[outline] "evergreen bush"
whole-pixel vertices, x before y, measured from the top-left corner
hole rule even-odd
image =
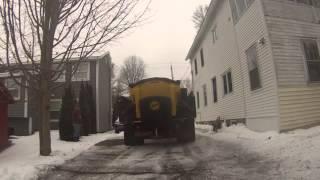
[[[90,135],[89,134],[89,130],[90,126],[88,118],[89,118],[89,110],[88,99],[86,87],[82,81],[80,88],[79,97],[80,112],[81,110],[82,122],[81,135],[86,136]]]
[[[86,86],[87,91],[88,95],[87,97],[88,97],[89,112],[90,116],[89,114],[90,120],[90,133],[92,134],[97,133],[96,126],[96,110],[95,99],[92,86],[91,85],[87,83]]]
[[[73,128],[72,115],[74,104],[74,95],[73,90],[71,86],[70,86],[65,89],[65,93],[62,99],[62,104],[60,112],[59,123],[59,129],[60,139],[66,141],[72,141],[73,139]]]

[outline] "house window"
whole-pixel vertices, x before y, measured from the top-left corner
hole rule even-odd
[[[309,80],[311,82],[315,82],[320,81],[320,61],[319,50],[318,45],[316,40],[308,39],[304,39],[306,40],[302,40],[302,42],[304,50],[306,62],[308,70]]]
[[[217,34],[217,27],[215,26],[212,31],[212,38],[214,44],[218,39]]]
[[[257,54],[257,50],[256,45],[252,45],[246,52],[247,58],[248,69],[249,73],[250,84],[251,90],[255,90],[260,88],[262,87],[261,84],[259,71],[258,66]]]
[[[61,106],[62,104],[62,100],[60,99],[51,99],[50,102],[50,110],[49,108],[50,114],[50,120],[53,121],[59,121]]]
[[[215,104],[218,100],[217,91],[217,83],[216,78],[215,76],[212,80],[212,86],[213,100]]]
[[[16,83],[17,80],[20,84],[21,83],[21,79],[20,78],[16,78],[16,82],[14,79],[6,79],[5,81],[5,85],[14,99],[15,100],[20,100],[21,96],[21,89],[20,85]]]
[[[228,71],[222,75],[224,88],[224,95],[226,95],[232,93],[233,90],[232,77],[231,71]]]
[[[304,4],[313,6],[318,7],[320,7],[320,1],[318,0],[288,0],[291,1]]]
[[[196,93],[197,99],[197,106],[199,110],[200,107],[200,97],[199,92]]]
[[[200,50],[201,61],[201,65],[203,68],[204,64],[204,56],[203,49]]]
[[[232,13],[233,19],[235,23],[239,20],[242,15],[250,6],[253,2],[255,0],[230,0],[230,2]]]
[[[55,82],[65,82],[66,77],[66,73],[65,69],[62,69],[66,67],[64,65],[61,65],[59,68],[59,64],[53,64],[52,66],[53,80],[55,80]]]
[[[208,103],[207,98],[207,86],[205,85],[204,84],[202,88],[203,88],[204,105],[205,106],[207,106]]]
[[[197,76],[198,72],[197,59],[194,60],[195,73]]]
[[[87,81],[91,78],[89,77],[90,71],[90,67],[88,62],[81,62],[78,66],[77,71],[73,74],[72,79],[72,81]],[[77,66],[78,65],[73,65],[72,72],[74,72],[74,71]]]

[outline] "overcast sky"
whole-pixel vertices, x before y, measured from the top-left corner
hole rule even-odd
[[[188,64],[185,60],[188,51],[196,34],[196,31],[192,22],[192,15],[196,7],[203,4],[209,4],[211,0],[153,0],[150,9],[149,16],[151,14],[150,23],[136,29],[118,42],[109,47],[110,52],[114,63],[118,66],[122,64],[125,58],[131,55],[136,55],[142,57],[147,65],[147,73],[148,77],[154,77],[158,76],[163,77],[170,77],[170,62],[173,66],[175,79],[180,79],[189,76],[190,72],[190,68]]]

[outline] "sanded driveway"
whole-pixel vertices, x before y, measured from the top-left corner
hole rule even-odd
[[[277,171],[279,163],[260,156],[258,154],[247,152],[239,147],[235,144],[230,144],[200,135],[197,135],[197,142],[186,144],[178,144],[173,140],[159,140],[147,141],[144,146],[126,147],[121,138],[109,139],[99,143],[92,147],[87,151],[59,166],[53,168],[45,175],[38,179],[59,180],[89,180],[112,179],[119,180],[128,179],[132,180],[137,179],[220,179],[241,179],[245,180],[250,179],[281,179],[281,173]]]

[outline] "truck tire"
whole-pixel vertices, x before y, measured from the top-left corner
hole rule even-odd
[[[185,121],[179,125],[178,129],[177,130],[177,139],[178,141],[183,143],[190,142],[194,142],[195,140],[195,131],[194,120],[190,119],[190,120]]]
[[[144,145],[144,139],[142,138],[137,138],[136,136],[135,142],[136,140],[136,145]]]
[[[188,130],[189,133],[188,142],[194,142],[196,137],[194,136],[196,136],[195,133],[195,127],[194,120],[189,121],[187,123],[189,124],[187,125],[188,127],[189,132]]]
[[[134,129],[132,125],[126,125],[124,131],[124,141],[125,145],[130,146],[134,146],[136,144],[134,134]]]

